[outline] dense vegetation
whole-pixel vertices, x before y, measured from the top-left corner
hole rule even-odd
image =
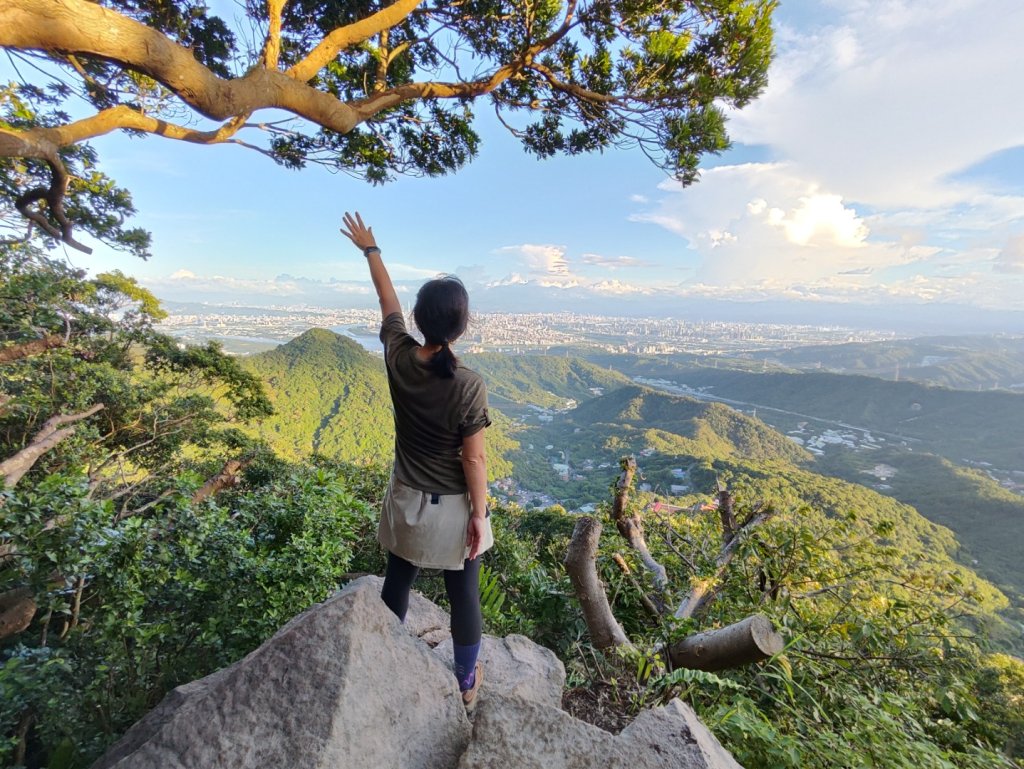
[[[715,585],[715,599],[699,619],[676,623],[653,617],[642,605],[641,593],[658,594],[642,575],[640,561],[607,521],[597,564],[612,606],[638,651],[605,656],[589,648],[584,624],[561,565],[574,518],[558,508],[528,511],[511,505],[497,515],[502,545],[492,556],[491,569],[499,576],[501,611],[488,613],[493,628],[522,631],[560,651],[571,674],[567,703],[590,703],[580,711],[608,728],[621,727],[631,713],[672,696],[684,695],[746,767],[995,767],[1012,765],[1001,753],[1021,759],[1024,705],[1019,694],[1024,668],[1013,656],[984,653],[965,629],[1005,601],[996,590],[950,562],[942,548],[956,546],[950,533],[927,522],[910,509],[854,486],[801,471],[756,463],[716,462],[694,468],[697,483],[726,478],[738,494],[739,516],[771,505],[776,515],[742,539],[739,556]],[[679,499],[683,512],[652,512],[650,495],[639,494],[632,509],[643,509],[648,546],[670,574],[670,588],[660,597],[671,608],[697,579],[712,577],[722,538],[720,516],[704,494]],[[767,613],[787,638],[785,653],[764,664],[716,674],[660,668],[652,649],[696,630],[729,624],[753,612]],[[614,555],[624,555],[633,573],[627,575],[615,563]]]
[[[1024,620],[1024,564],[1020,556],[1021,544],[1024,540],[1024,496],[1006,490],[980,470],[962,467],[934,454],[884,449],[869,453],[835,452],[820,458],[816,464],[820,471],[855,482],[863,482],[867,471],[877,463],[886,463],[897,470],[886,482],[890,487],[886,493],[915,507],[933,521],[953,529],[964,549],[959,557],[1015,599],[1019,620]]]
[[[117,273],[89,278],[22,245],[2,251],[0,294],[0,454],[6,483],[0,506],[0,765],[82,768],[172,687],[209,673],[247,653],[303,607],[327,597],[352,571],[381,571],[383,561],[372,531],[386,472],[362,456],[358,467],[326,457],[326,431],[350,406],[337,398],[359,392],[350,410],[362,420],[379,418],[354,383],[380,381],[379,361],[324,332],[312,332],[244,368],[213,345],[182,347],[153,329],[160,304],[130,279]],[[698,618],[676,623],[645,611],[640,594],[653,593],[627,545],[607,526],[597,561],[614,609],[637,649],[622,656],[593,650],[561,562],[575,519],[560,508],[495,507],[493,518],[499,541],[484,570],[485,617],[490,633],[523,632],[556,650],[568,666],[574,702],[598,702],[588,715],[611,725],[669,696],[684,695],[746,767],[909,767],[934,769],[1023,766],[1024,668],[1015,657],[985,652],[976,636],[990,631],[1006,596],[949,557],[958,547],[952,534],[891,499],[799,467],[803,452],[759,422],[720,406],[629,387],[588,401],[556,422],[581,451],[600,446],[608,455],[660,442],[640,471],[683,467],[693,492],[675,498],[680,510],[653,512],[653,493],[634,493],[632,508],[644,516],[651,552],[669,569],[670,585],[658,599],[671,609],[694,581],[714,576],[723,533],[707,492],[721,481],[735,491],[740,516],[756,506],[775,514],[743,537],[732,564],[714,580],[714,599]],[[786,637],[786,652],[760,665],[717,674],[663,670],[653,648],[682,635],[734,621],[754,611],[768,614]],[[293,435],[269,413],[274,405],[295,421],[305,417],[303,402],[328,409]],[[335,393],[313,386],[326,367],[340,372]],[[495,431],[498,453],[516,448],[505,429]],[[441,594],[440,579],[428,576],[421,586],[435,598]],[[591,483],[613,482],[615,466],[593,473]],[[269,398],[254,371],[273,370]],[[48,419],[67,416],[57,433],[43,433]],[[611,556],[622,553],[633,570],[626,575]]]
[[[265,383],[275,413],[258,424],[256,434],[269,443],[283,456],[297,460],[316,452],[351,462],[380,462],[392,451],[394,435],[387,381],[382,362],[369,354],[354,341],[325,329],[313,329],[273,350],[244,358],[243,365]]]

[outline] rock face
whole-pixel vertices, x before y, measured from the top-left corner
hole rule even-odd
[[[174,690],[99,760],[92,769],[265,769],[269,766],[336,769],[581,769],[598,766],[620,769],[741,769],[686,705],[677,702],[645,712],[617,736],[569,716],[559,706],[566,671],[554,654],[522,636],[484,637],[481,653],[486,675],[472,726],[465,715],[452,671],[448,614],[414,593],[405,625],[399,623],[379,598],[381,579],[367,576],[292,620],[264,645],[234,665]]]

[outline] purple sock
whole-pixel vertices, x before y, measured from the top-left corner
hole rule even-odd
[[[481,644],[478,640],[476,644],[465,646],[453,644],[455,673],[461,691],[470,690],[475,682],[475,668]]]

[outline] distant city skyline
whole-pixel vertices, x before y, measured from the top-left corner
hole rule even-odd
[[[1014,0],[949,0],[927,3],[898,0],[790,1],[776,11],[777,56],[765,95],[729,121],[735,148],[706,162],[699,183],[683,190],[635,151],[537,161],[523,153],[512,138],[484,117],[481,156],[460,173],[442,179],[401,179],[379,188],[322,170],[286,171],[253,152],[234,147],[199,147],[153,138],[103,137],[94,141],[104,169],[133,192],[139,212],[136,223],[154,232],[153,259],[144,263],[100,247],[92,257],[70,252],[71,262],[95,270],[122,269],[166,300],[359,307],[374,304],[361,255],[337,233],[343,210],[359,210],[374,229],[396,282],[407,297],[422,280],[444,272],[463,277],[479,310],[602,310],[606,314],[838,324],[918,333],[1024,331],[1024,81],[1010,74],[1019,68],[1019,40],[1024,34],[1024,5]]]

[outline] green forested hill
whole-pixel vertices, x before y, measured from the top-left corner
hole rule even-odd
[[[616,371],[599,367],[582,359],[551,356],[514,356],[492,353],[478,353],[465,356],[465,363],[480,373],[488,383],[489,394],[499,406],[504,401],[517,404],[529,404],[550,408],[562,408],[569,399],[581,402],[596,397],[595,389],[608,391],[632,384],[629,379]]]
[[[525,449],[513,454],[517,481],[527,489],[547,491],[569,507],[607,499],[607,488],[617,471],[609,469],[623,454],[653,454],[645,462],[651,481],[666,487],[680,480],[672,480],[671,469],[680,465],[676,457],[708,462],[725,458],[798,462],[807,460],[810,456],[794,443],[765,424],[721,404],[703,402],[632,385],[591,400],[573,410],[557,415],[552,423],[526,429],[517,436]],[[571,464],[570,480],[561,479],[552,466],[554,462]]]
[[[880,463],[888,464],[896,470],[886,481],[890,488],[887,493],[913,506],[933,521],[953,529],[966,550],[960,554],[960,561],[966,562],[1012,597],[1017,605],[1024,606],[1024,496],[1006,490],[980,470],[959,466],[931,453],[902,451],[890,448],[868,453],[839,452],[827,454],[817,459],[816,466],[820,472],[858,482],[865,482],[872,467]]]
[[[601,365],[617,365],[628,375],[664,378],[696,389],[704,388],[707,395],[754,407],[769,407],[789,413],[789,420],[775,414],[771,417],[789,425],[806,416],[920,442],[921,447],[954,461],[985,461],[1006,469],[1024,468],[1024,394],[1001,391],[970,392],[905,381],[895,382],[866,376],[823,373],[752,372],[678,364],[668,360],[627,356],[600,356]]]
[[[869,450],[832,444],[814,461],[821,472],[859,483],[872,483],[888,495],[915,506],[923,515],[954,530],[967,549],[958,556],[963,562],[977,561],[976,568],[1010,593],[1018,607],[1024,603],[1024,570],[1020,565],[1021,544],[1024,540],[1024,497],[1004,490],[985,473],[964,466],[986,462],[1004,478],[1019,478],[1012,473],[1024,470],[1024,395],[1003,391],[970,392],[906,382],[893,382],[864,376],[821,373],[751,372],[683,365],[670,360],[622,356],[600,356],[600,365],[618,365],[629,375],[663,378],[694,388],[705,388],[705,394],[758,408],[757,415],[779,429],[789,430],[808,417],[815,417],[814,431],[851,425],[885,436],[879,445]],[[867,472],[885,464],[895,472],[879,485]]]
[[[670,395],[642,387],[630,386],[593,400],[568,413],[549,433],[558,432],[581,448],[588,440],[595,450],[609,443],[611,437],[617,436],[616,450],[627,447],[637,452],[649,446],[662,453],[684,453],[699,457],[720,458],[739,456],[755,459],[777,459],[796,461],[809,457],[796,444],[763,423],[721,404],[704,402],[692,398]]]
[[[393,448],[393,424],[387,382],[382,361],[368,353],[353,341],[325,329],[313,329],[273,350],[244,359],[244,365],[265,382],[275,413],[257,426],[257,434],[288,459],[299,459],[315,453],[360,463],[385,460]]]
[[[817,368],[844,373],[860,373],[888,379],[908,379],[924,383],[969,390],[1024,387],[1024,337],[929,337],[913,339],[821,346],[811,346],[755,353],[750,357],[796,368]]]

